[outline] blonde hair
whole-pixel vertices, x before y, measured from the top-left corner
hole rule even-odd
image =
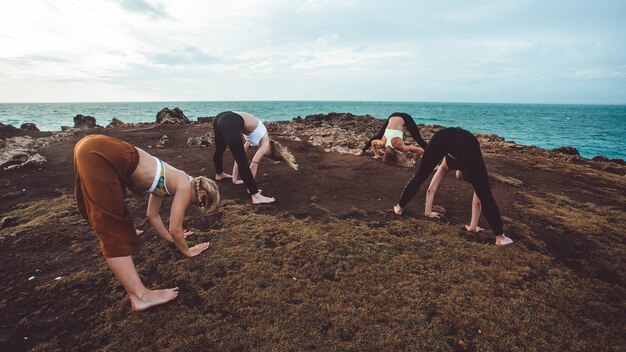
[[[199,205],[198,206],[203,215],[205,215],[217,209],[219,205],[220,200],[220,196],[217,184],[212,180],[206,177],[202,176],[194,177],[194,183]],[[200,195],[200,190],[206,191],[207,195],[206,200],[203,201]]]
[[[290,167],[295,170],[299,169],[298,168],[298,164],[296,164],[296,160],[292,153],[288,150],[289,149],[278,142],[270,138],[270,145],[271,149],[269,158],[276,161],[284,161]]]
[[[413,164],[409,158],[403,153],[396,150],[390,146],[387,146],[385,149],[382,161],[389,165],[396,165],[404,167],[413,167]]]

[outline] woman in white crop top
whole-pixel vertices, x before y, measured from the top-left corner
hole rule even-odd
[[[274,202],[275,198],[262,195],[256,185],[255,178],[259,164],[264,156],[273,160],[284,161],[291,167],[297,170],[295,159],[287,149],[279,143],[270,139],[265,126],[260,120],[253,115],[245,112],[237,112],[227,111],[217,115],[213,121],[216,148],[213,157],[216,173],[216,179],[220,180],[231,177],[234,184],[245,184],[253,204],[269,203]],[[232,175],[225,173],[223,167],[223,154],[228,145],[235,161]],[[251,146],[258,148],[248,166],[247,153]]]

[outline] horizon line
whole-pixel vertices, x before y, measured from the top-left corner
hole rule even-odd
[[[8,105],[15,104],[109,104],[132,103],[212,103],[231,102],[235,103],[254,102],[258,103],[283,102],[309,102],[332,103],[406,103],[429,104],[489,104],[512,105],[570,105],[593,106],[626,106],[626,103],[555,103],[517,102],[481,102],[459,101],[414,101],[392,100],[148,100],[142,101],[139,100],[135,101],[40,101],[18,102],[0,102],[0,104],[4,104]]]

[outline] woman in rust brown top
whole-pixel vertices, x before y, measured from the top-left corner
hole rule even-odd
[[[132,217],[124,203],[125,188],[150,193],[148,204],[147,215],[150,222],[162,238],[174,243],[181,252],[190,257],[196,256],[208,248],[208,241],[189,248],[185,240],[186,234],[183,229],[183,219],[188,204],[196,204],[205,214],[216,209],[219,203],[219,194],[215,182],[205,177],[192,177],[152,156],[143,150],[123,141],[103,135],[89,135],[80,140],[74,149],[75,187],[75,197],[81,215],[89,221],[99,240],[107,264],[129,294],[133,310],[139,311],[175,299],[178,293],[178,288],[155,290],[147,289],[140,280],[131,256],[136,246],[137,236]],[[164,225],[159,214],[162,199],[167,196],[173,197],[168,230]]]

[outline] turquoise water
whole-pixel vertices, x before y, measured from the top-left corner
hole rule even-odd
[[[41,130],[58,131],[62,125],[73,126],[73,117],[78,114],[94,116],[99,124],[105,126],[115,117],[125,122],[153,122],[158,111],[165,107],[179,107],[191,121],[204,116],[213,116],[220,112],[228,110],[247,111],[264,120],[290,120],[297,116],[334,112],[350,112],[354,114],[369,114],[378,118],[386,118],[394,111],[405,112],[413,116],[417,123],[450,126],[459,126],[474,132],[493,133],[520,144],[531,145],[549,149],[567,145],[576,147],[583,156],[590,157],[601,154],[611,158],[626,159],[626,105],[554,105],[508,104],[439,103],[403,102],[333,102],[299,101],[248,102],[238,101],[234,102],[147,102],[125,103],[56,103],[0,104],[0,122],[18,127],[24,122],[34,122]]]

